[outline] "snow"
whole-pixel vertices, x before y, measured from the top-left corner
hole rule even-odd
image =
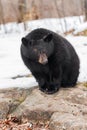
[[[27,30],[30,31],[37,28],[46,28],[51,30],[55,32],[62,33],[63,33],[70,30],[75,29],[77,29],[78,26],[84,22],[84,16],[72,16],[74,17],[69,17],[59,18],[61,19],[57,18],[47,18],[38,20],[28,21],[25,23]],[[4,32],[11,33],[18,32],[23,33],[24,31],[24,24],[22,23],[18,24],[15,22],[13,23],[9,23],[5,25],[5,28],[2,24],[0,27],[0,34],[3,34]]]
[[[49,19],[48,17],[48,19],[44,19],[36,20],[30,22],[26,22],[27,27],[29,30],[30,31],[37,28],[46,28],[51,30],[55,32],[62,33],[63,33],[70,30],[78,28],[76,27],[79,26],[82,22],[83,24],[84,18],[84,16],[78,16],[80,17],[76,16],[72,16],[74,17],[68,17],[57,19],[59,18],[53,18]]]
[[[79,76],[78,81],[81,82],[87,81],[87,37],[83,36],[73,37],[68,36],[70,37],[67,37],[67,38],[71,43],[75,49],[80,59],[80,72]]]
[[[73,34],[76,34],[85,30],[87,30],[87,22],[83,23],[81,23],[75,30]]]
[[[29,78],[27,77],[20,78],[14,79],[14,77],[27,75],[31,73],[30,72],[24,65],[21,58],[20,54],[20,50],[21,40],[22,34],[14,33],[16,34],[9,34],[1,36],[0,37],[0,88],[16,87],[30,87],[35,85],[33,84],[37,85],[37,83],[35,83],[35,79],[32,77]]]
[[[42,27],[47,28],[56,32],[58,32],[60,33],[64,31],[64,26],[60,26],[61,24],[57,22],[60,22],[59,19],[44,19],[42,20],[38,20],[32,21],[27,23],[28,28],[26,32],[24,32],[24,30],[23,23],[19,24],[19,25],[15,23],[6,24],[7,34],[4,34],[4,30],[2,25],[0,32],[0,88],[18,87],[24,88],[29,87],[27,88],[32,87],[37,85],[37,83],[33,76],[32,77],[28,77],[28,76],[31,72],[27,69],[23,62],[21,58],[20,52],[21,38],[28,32],[38,27]],[[67,36],[66,38],[69,40],[74,47],[78,54],[80,59],[80,74],[78,80],[79,82],[87,81],[87,68],[86,70],[87,64],[87,37],[82,37],[80,36],[76,37],[72,36]],[[76,25],[80,25],[82,21],[83,24],[83,18],[82,16],[78,18],[76,17],[72,19],[73,18],[65,18],[65,19],[67,22],[67,27],[68,31],[70,29],[77,28]],[[61,19],[61,21],[64,21],[64,19]],[[80,19],[80,23],[79,21],[78,19]],[[74,23],[72,22],[70,21],[74,21]]]

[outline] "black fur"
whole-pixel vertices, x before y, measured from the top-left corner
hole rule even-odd
[[[57,34],[49,30],[40,28],[40,29],[33,30],[33,31],[29,33],[26,37],[22,38],[21,52],[22,58],[25,64],[31,71],[33,75],[36,79],[39,85],[41,91],[45,92],[46,93],[51,94],[59,90],[60,87],[63,86],[61,87],[75,86],[79,73],[79,59],[74,49],[70,43],[64,38]]]

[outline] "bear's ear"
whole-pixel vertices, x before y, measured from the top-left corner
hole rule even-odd
[[[50,32],[50,34],[47,35],[42,39],[46,42],[50,42],[53,38],[53,36]]]
[[[23,44],[23,45],[27,46],[28,42],[28,41],[24,36],[21,40]]]

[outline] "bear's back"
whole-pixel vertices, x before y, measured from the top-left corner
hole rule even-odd
[[[41,28],[37,29],[34,30],[25,37],[28,39],[33,40],[37,40],[41,39],[48,34],[51,33],[53,34],[53,32],[49,30]]]

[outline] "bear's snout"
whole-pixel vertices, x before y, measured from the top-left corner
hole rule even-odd
[[[44,65],[48,63],[48,59],[45,53],[43,53],[39,55],[39,59],[38,62]]]

